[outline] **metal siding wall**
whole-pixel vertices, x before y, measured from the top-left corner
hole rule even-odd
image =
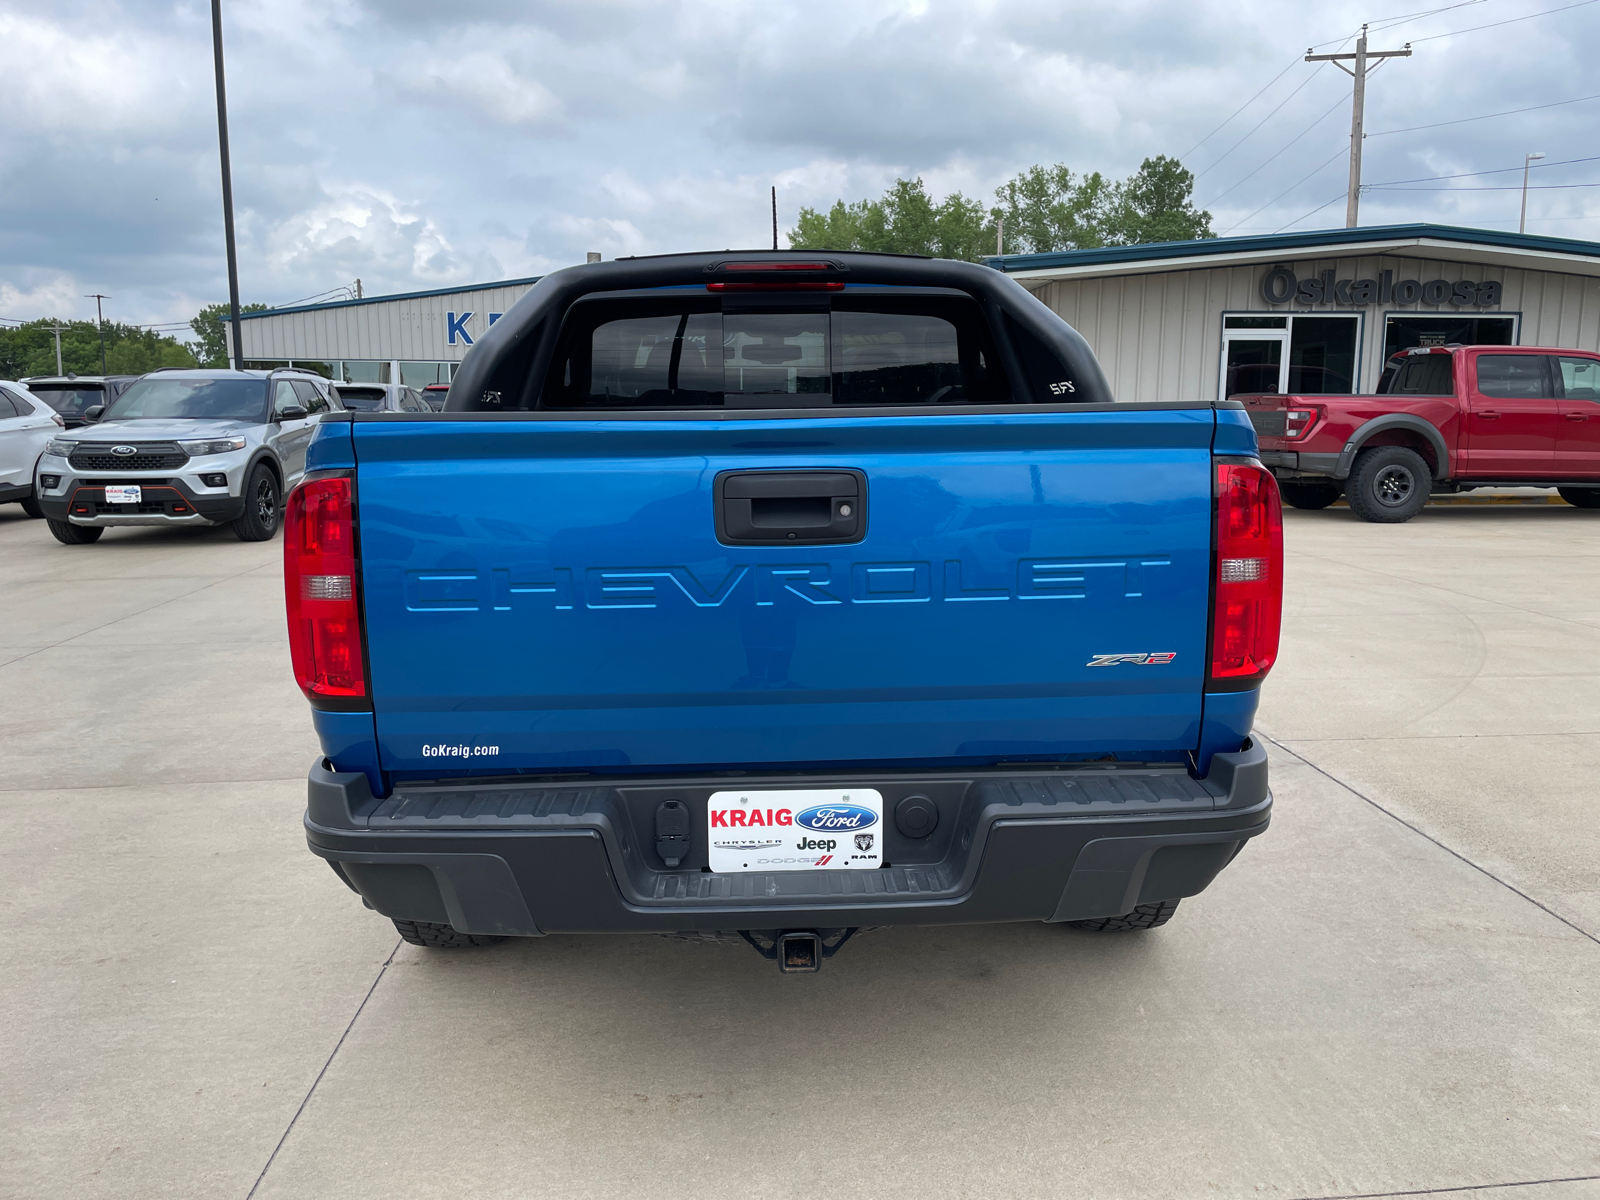
[[[1520,343],[1600,351],[1600,280],[1536,270],[1389,255],[1350,258],[1283,261],[1302,279],[1332,268],[1338,278],[1379,278],[1381,270],[1394,270],[1394,279],[1498,281],[1503,285],[1502,302],[1496,309],[1457,309],[1451,306],[1379,304],[1341,309],[1336,306],[1266,305],[1259,293],[1259,283],[1269,264],[1096,278],[1072,278],[1032,285],[1040,299],[1085,337],[1095,352],[1118,400],[1139,402],[1208,399],[1218,394],[1223,312],[1324,314],[1354,312],[1362,314],[1359,388],[1370,392],[1382,371],[1385,314],[1399,312],[1445,316],[1471,312],[1486,316],[1521,313]]]
[[[531,285],[487,288],[400,300],[351,304],[244,320],[241,327],[247,359],[461,361],[470,347],[463,344],[447,345],[446,311],[475,313],[467,328],[476,340],[487,327],[488,312],[507,312]]]

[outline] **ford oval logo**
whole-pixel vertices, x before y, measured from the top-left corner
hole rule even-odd
[[[856,831],[870,827],[877,822],[877,815],[866,808],[849,804],[826,804],[802,810],[794,818],[795,824],[814,831]]]
[[[116,445],[111,448],[111,454],[122,457],[132,456],[137,453],[137,448],[130,445]]]

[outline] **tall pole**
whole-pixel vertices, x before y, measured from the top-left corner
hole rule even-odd
[[[772,250],[778,250],[778,226],[776,196],[776,189],[774,184],[771,190],[772,237]]]
[[[242,338],[233,209],[221,18],[221,0],[211,0],[222,191],[233,349],[232,365],[236,370],[243,367]]]
[[[104,336],[102,300],[111,297],[101,294],[87,294],[85,298],[95,298],[97,302],[97,327],[99,331],[100,354],[102,369],[102,375],[106,374],[107,368],[107,363]]]
[[[1003,236],[1004,214],[997,214],[997,232],[996,253],[997,257],[1003,254]]]
[[[1364,23],[1358,37],[1354,54],[1317,55],[1307,52],[1305,61],[1330,61],[1354,79],[1349,176],[1345,228],[1355,228],[1358,224],[1359,200],[1360,194],[1365,90],[1369,59],[1397,57],[1409,57],[1412,52],[1408,42],[1402,50],[1373,52],[1368,52],[1367,27]],[[1353,68],[1345,66],[1343,60],[1353,60]]]
[[[1544,153],[1538,152],[1525,155],[1524,177],[1522,185],[1521,202],[1521,214],[1519,220],[1519,234],[1525,233],[1527,207],[1527,196],[1529,180],[1529,170],[1531,162],[1545,157]]]
[[[63,364],[61,344],[61,332],[62,326],[58,319],[54,319],[53,324],[57,370],[56,374],[59,378],[63,373]]]

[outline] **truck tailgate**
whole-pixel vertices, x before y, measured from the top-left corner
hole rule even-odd
[[[383,768],[402,777],[598,769],[973,763],[1107,754],[1177,759],[1197,746],[1205,674],[1211,525],[1211,409],[1134,408],[757,419],[575,416],[358,422],[353,428],[368,658]],[[866,532],[856,544],[733,546],[719,541],[714,485],[723,471],[860,472]]]

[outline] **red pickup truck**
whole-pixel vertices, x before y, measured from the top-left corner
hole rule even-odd
[[[1568,503],[1585,508],[1600,508],[1600,355],[1583,351],[1530,347],[1453,345],[1415,348],[1394,355],[1386,365],[1375,395],[1238,395],[1257,433],[1261,459],[1278,477],[1283,501],[1302,509],[1324,509],[1344,493],[1353,512],[1366,521],[1392,523],[1410,520],[1426,503],[1430,494],[1493,486],[1554,486]]]

